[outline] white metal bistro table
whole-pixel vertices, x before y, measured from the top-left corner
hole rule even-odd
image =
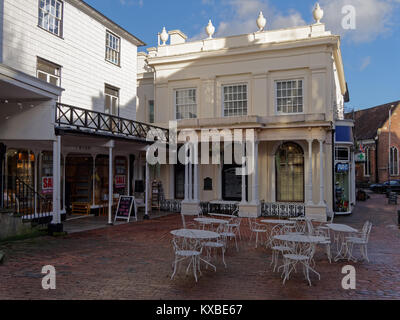
[[[233,215],[223,214],[213,213],[209,213],[210,216],[213,216],[227,218],[237,218],[237,216]]]
[[[179,230],[174,230],[170,232],[173,235],[177,237],[181,237],[189,239],[192,239],[200,241],[215,239],[219,238],[220,236],[218,233],[210,231],[205,230],[191,229],[177,229]],[[214,270],[216,270],[216,266],[205,260],[200,257],[200,260],[214,268]]]
[[[338,251],[337,255],[334,259],[335,262],[341,259],[346,259],[347,249],[345,238],[349,234],[358,232],[358,230],[351,227],[347,225],[341,224],[326,224],[327,227],[331,230],[335,232],[335,241],[337,245],[337,251]]]
[[[263,223],[269,224],[273,224],[277,225],[275,224],[289,225],[293,225],[297,222],[294,221],[288,220],[269,219],[264,219],[266,220],[259,220]]]
[[[230,222],[227,220],[220,219],[208,218],[196,218],[193,220],[203,225],[203,229],[206,225],[210,225],[217,224],[219,225],[223,224],[227,224]]]
[[[275,239],[282,241],[292,242],[301,243],[313,243],[317,244],[325,241],[325,238],[321,236],[314,236],[295,234],[287,234],[285,235],[280,235],[274,236],[274,240]]]
[[[289,218],[290,221],[311,221],[315,220],[315,219],[307,217],[292,217],[294,218]]]
[[[277,225],[279,225],[293,227],[296,225],[296,221],[287,220],[271,219],[264,219],[259,221],[262,223],[264,223],[270,225],[269,230],[269,234],[268,240],[266,244],[267,247],[271,246],[273,240],[271,237],[271,233],[273,228]]]

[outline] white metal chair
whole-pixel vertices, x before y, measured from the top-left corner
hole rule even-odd
[[[296,265],[301,264],[303,267],[303,274],[311,287],[311,281],[309,275],[310,270],[317,274],[320,280],[320,274],[314,270],[311,266],[312,261],[315,253],[316,244],[312,243],[302,243],[297,245],[294,245],[292,253],[287,253],[283,255],[284,259],[284,267],[283,265],[284,270],[282,275],[283,279],[284,277],[283,284],[290,278],[290,274],[294,271],[296,272]]]
[[[228,224],[223,224],[222,226],[221,224],[221,229],[219,233],[223,238],[226,245],[225,246],[226,250],[228,247],[228,240],[230,240],[234,239],[237,252],[238,251],[239,251],[236,234],[232,229],[234,229]]]
[[[277,269],[278,265],[279,257],[279,255],[284,255],[285,253],[292,252],[292,248],[287,245],[287,243],[276,239],[274,237],[278,235],[282,235],[288,233],[285,231],[287,231],[286,227],[282,225],[277,225],[272,228],[270,235],[270,241],[272,253],[271,266],[274,265],[273,273]]]
[[[227,269],[227,265],[225,261],[226,241],[226,239],[222,234],[220,237],[214,241],[207,241],[202,244],[204,248],[205,247],[206,251],[206,255],[208,260],[211,261],[212,257],[212,253],[214,252],[214,258],[218,249],[221,249],[222,253],[222,260],[225,267]],[[216,232],[220,234],[224,232],[224,225],[220,224],[216,231]]]
[[[331,246],[331,239],[330,230],[329,228],[323,229],[325,228],[316,228],[315,233],[316,236],[319,236],[324,237],[324,241],[319,242],[320,245],[324,245],[326,249],[326,252],[329,262],[332,263]]]
[[[186,270],[186,275],[192,265],[193,269],[193,274],[197,283],[197,270],[201,275],[200,266],[200,261],[199,259],[203,248],[200,242],[196,240],[191,240],[183,238],[174,238],[172,241],[173,246],[175,255],[175,259],[173,264],[174,270],[172,275],[171,280],[173,279],[178,269],[178,265],[185,260],[190,260]]]
[[[372,228],[372,224],[370,221],[366,221],[361,231],[361,232],[356,233],[351,236],[346,238],[346,243],[348,258],[349,261],[352,260],[356,262],[358,260],[354,257],[353,252],[355,246],[359,246],[360,248],[361,254],[363,258],[369,262],[367,247],[368,245],[370,233]]]
[[[232,230],[232,232],[236,233],[237,236],[238,234],[240,241],[241,239],[241,234],[240,229],[242,218],[236,217],[235,218],[231,218],[228,223],[228,227]]]
[[[251,242],[253,234],[257,235],[256,236],[256,240],[255,247],[256,249],[258,245],[259,234],[262,235],[266,235],[266,234],[268,230],[266,225],[263,225],[256,222],[258,220],[255,218],[248,218],[249,225],[251,233],[250,239],[250,243]]]

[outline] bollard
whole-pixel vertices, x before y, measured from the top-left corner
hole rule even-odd
[[[400,210],[397,211],[398,215],[398,224],[400,228]]]

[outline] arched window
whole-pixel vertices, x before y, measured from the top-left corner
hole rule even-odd
[[[304,153],[302,149],[298,144],[289,142],[291,143],[285,143],[277,150],[275,158],[276,158],[276,200],[279,202],[304,202]]]
[[[399,153],[397,148],[395,147],[391,147],[390,150],[390,165],[389,163],[390,169],[390,175],[393,176],[398,176],[399,174]]]
[[[371,176],[371,149],[370,147],[366,147],[365,150],[365,155],[364,172],[364,176],[368,177]]]

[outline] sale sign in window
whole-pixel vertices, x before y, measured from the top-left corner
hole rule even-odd
[[[45,194],[49,194],[53,192],[53,177],[43,177],[42,180],[42,193]]]
[[[126,180],[125,175],[119,175],[115,176],[115,187],[118,188],[124,188],[126,185]]]

